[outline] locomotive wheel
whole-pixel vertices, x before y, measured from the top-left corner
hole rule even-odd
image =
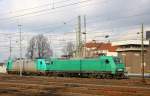
[[[113,75],[111,74],[107,74],[106,77],[106,79],[112,79],[113,77]]]

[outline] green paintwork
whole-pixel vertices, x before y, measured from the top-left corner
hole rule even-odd
[[[99,56],[101,57],[86,59],[68,59],[64,60],[58,59],[52,59],[50,63],[48,64],[47,65],[47,69],[50,71],[77,71],[80,72],[78,71],[82,72],[80,71],[89,72],[112,72],[110,73],[115,74],[117,69],[124,69],[124,64],[116,64],[114,61],[114,57],[110,56]]]
[[[45,59],[36,59],[35,62],[37,71],[46,71],[47,70],[47,66],[45,62]]]
[[[6,69],[8,70],[12,70],[13,64],[13,60],[9,58],[6,63],[7,67]]]
[[[75,71],[80,69],[80,63],[79,62],[81,61],[77,60],[62,60],[54,59],[56,60],[52,60],[48,66],[48,69],[53,71],[57,70],[58,71]]]
[[[125,64],[122,63],[121,59],[117,57],[113,57],[113,59],[115,63],[116,66],[115,67],[118,72],[121,71],[122,71],[126,72],[125,68]]]
[[[35,58],[34,63],[36,67],[37,72],[53,71],[66,72],[74,72],[72,71],[81,72],[111,72],[112,74],[116,74],[117,70],[118,72],[123,71],[124,73],[125,69],[125,65],[120,61],[119,61],[120,59],[116,57],[110,56],[99,56],[101,57],[93,58],[89,58],[73,59],[58,59],[54,58],[50,59],[36,59]],[[7,69],[8,71],[12,71],[13,65],[14,64],[12,59],[8,59],[7,64]]]
[[[82,62],[81,61],[82,65],[82,70],[84,71],[88,70],[89,71],[110,71],[111,69],[111,65],[113,64],[108,63],[110,64],[105,64],[105,60],[108,59],[111,63],[110,59],[111,61],[111,58],[106,57],[108,58],[101,57],[100,58],[92,59],[85,59],[81,60]]]

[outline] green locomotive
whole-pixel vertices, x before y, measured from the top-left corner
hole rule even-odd
[[[114,77],[124,78],[125,68],[125,66],[118,57],[108,56],[101,56],[99,57],[93,58],[89,58],[65,59],[37,59],[33,61],[32,60],[24,61],[22,69],[24,73],[38,73],[36,74],[43,73],[48,75],[66,76],[76,77],[78,76],[83,77],[87,77],[104,78],[116,78]],[[17,72],[20,70],[18,61],[13,62],[10,58],[7,63],[7,69],[8,73]]]
[[[119,77],[124,78],[125,68],[125,66],[118,57],[108,56],[99,56],[101,57],[94,58],[90,58],[84,59],[86,58],[80,59],[53,59],[48,63],[47,64],[47,69],[48,74],[54,74],[62,76],[79,76],[77,75],[84,77],[88,77],[105,78],[112,78]]]

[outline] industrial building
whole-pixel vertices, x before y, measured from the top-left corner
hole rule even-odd
[[[126,41],[121,41],[113,42],[112,44],[113,46],[117,46],[118,47],[116,51],[117,53],[118,51],[118,56],[122,58],[124,63],[126,64],[126,68],[129,74],[130,73],[137,73],[137,74],[141,73],[141,67],[142,69],[141,60],[141,40],[124,40]],[[149,73],[150,67],[150,58],[149,60],[150,54],[150,49],[149,42],[150,41],[146,40],[144,42],[144,60],[145,72],[148,73]]]
[[[150,31],[146,31],[146,40],[150,40]]]

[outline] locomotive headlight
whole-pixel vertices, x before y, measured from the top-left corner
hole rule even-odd
[[[123,69],[117,69],[117,71],[123,71]]]

